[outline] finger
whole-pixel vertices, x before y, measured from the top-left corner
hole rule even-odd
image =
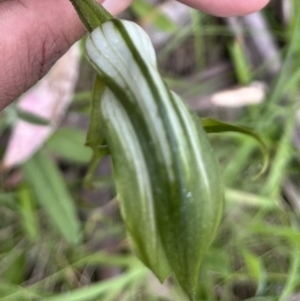
[[[268,0],[252,0],[248,1],[244,0],[179,0],[186,4],[195,8],[214,15],[226,17],[224,16],[230,16],[243,15],[248,14],[261,9],[270,1]]]
[[[84,34],[84,29],[74,9],[68,0],[53,0],[7,0],[0,3],[0,34],[1,38],[0,49],[0,109],[4,107],[42,78],[60,56],[66,52],[68,48]],[[118,13],[123,9],[130,4],[131,0],[98,0],[114,14]]]

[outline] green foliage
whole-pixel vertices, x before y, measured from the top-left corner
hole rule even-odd
[[[22,220],[23,229],[26,234],[26,235],[31,241],[36,242],[39,236],[39,226],[36,218],[37,214],[36,210],[37,210],[33,195],[29,187],[28,188],[25,184],[20,187],[18,192],[19,206],[20,216]]]
[[[142,278],[144,278],[146,274],[146,270],[142,267],[140,267],[132,270],[115,279],[106,281],[96,284],[92,285],[87,288],[79,289],[74,291],[70,293],[61,294],[60,296],[50,297],[43,300],[47,301],[82,301],[95,300],[95,298],[101,298],[101,300],[112,301],[132,282],[137,282],[146,281]]]
[[[16,109],[16,111],[18,118],[29,123],[37,125],[43,125],[45,126],[50,124],[50,121],[46,119],[36,115],[30,113],[24,110],[18,109]]]
[[[56,155],[60,156],[63,159],[72,163],[79,164],[87,164],[91,159],[91,151],[84,145],[85,141],[86,134],[81,130],[69,127],[65,127],[57,130],[47,142],[47,149]]]
[[[234,40],[229,48],[232,59],[234,65],[237,78],[239,83],[243,85],[249,85],[252,81],[252,75],[247,58],[245,54],[245,51],[241,42],[237,39],[235,40]]]
[[[132,4],[131,8],[135,14],[141,18],[147,19],[150,22],[158,29],[165,32],[171,32],[169,33],[175,32],[178,28],[174,22],[173,22],[164,14],[153,5],[144,0],[135,0]]]
[[[114,187],[110,180],[103,185],[103,174],[96,175],[97,190],[87,192],[83,187],[83,178],[88,168],[87,164],[92,154],[84,145],[83,131],[71,126],[58,129],[46,144],[46,148],[23,165],[22,178],[19,169],[1,174],[0,203],[0,300],[11,301],[55,300],[128,301],[188,301],[172,275],[163,286],[157,286],[149,276],[151,272],[140,265],[138,261],[131,253],[115,199],[105,200],[115,196]],[[300,18],[299,1],[294,0],[294,14],[287,27],[278,26],[274,38],[281,38],[283,66],[279,76],[275,78],[264,103],[234,114],[234,109],[222,110],[220,118],[228,116],[237,124],[245,124],[261,135],[267,143],[270,154],[269,170],[256,180],[252,178],[262,166],[258,142],[241,135],[231,134],[221,135],[209,135],[220,162],[225,183],[225,212],[217,237],[203,261],[199,277],[199,286],[196,301],[287,301],[300,291],[300,231],[299,212],[295,203],[284,193],[286,180],[292,181],[295,187],[294,198],[299,201],[299,174],[298,151],[291,141],[297,120],[296,114],[300,80],[299,63],[300,52],[299,45]],[[222,58],[232,44],[231,33],[227,26],[212,18],[201,18],[201,29],[195,16],[193,24],[177,29],[176,33],[159,55],[160,59],[169,57],[174,50],[190,39],[204,42],[189,57],[202,56],[198,62],[199,71],[210,66],[207,56],[216,49],[223,47],[217,56]],[[174,90],[179,90],[184,99],[198,98],[213,92],[221,81],[235,74],[239,83],[247,84],[251,80],[256,80],[257,70],[252,70],[240,46],[230,51],[230,59],[234,69],[225,74],[207,80],[201,75],[199,80],[178,76],[166,80]],[[147,16],[145,7],[137,15],[156,23],[156,28],[170,32],[173,25],[156,11]],[[17,116],[16,110],[8,111],[0,116],[1,154],[8,127],[13,124]],[[86,117],[74,106],[71,113]],[[228,45],[224,47],[217,42],[221,37]],[[31,115],[26,121],[42,124],[33,120]],[[142,7],[145,1],[137,1]],[[94,129],[101,125],[99,120]],[[92,146],[97,146],[98,142],[94,141]],[[273,20],[266,19],[272,25]],[[75,97],[81,97],[80,91]]]
[[[200,121],[204,129],[207,133],[216,133],[233,132],[238,133],[254,138],[259,144],[262,150],[263,156],[263,165],[261,170],[257,176],[255,177],[257,178],[265,172],[268,167],[269,161],[269,156],[268,149],[265,143],[260,135],[256,133],[251,129],[246,127],[236,125],[227,123],[217,120],[210,118],[204,118]]]
[[[68,242],[77,244],[81,236],[79,235],[80,225],[76,213],[75,205],[64,183],[64,179],[56,166],[46,154],[42,152],[37,153],[37,154],[24,164],[23,169],[25,178],[28,183],[34,192],[38,202],[44,207],[52,222]]]

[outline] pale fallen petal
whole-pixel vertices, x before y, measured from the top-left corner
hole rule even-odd
[[[17,121],[12,132],[3,160],[1,167],[6,169],[20,164],[29,159],[44,143],[57,127],[60,122],[65,115],[73,95],[79,72],[79,67],[80,53],[79,44],[75,44],[52,68],[48,74],[44,78],[21,97],[18,104],[19,108],[33,114],[49,120],[51,124],[47,126],[35,125],[22,120]]]
[[[247,87],[241,87],[234,89],[219,92],[210,96],[210,101],[216,106],[226,107],[230,107],[234,108],[257,104],[261,103],[265,99],[266,93],[266,86],[262,83],[256,83],[252,85]]]

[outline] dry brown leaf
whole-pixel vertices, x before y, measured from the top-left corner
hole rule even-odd
[[[18,120],[15,125],[6,150],[2,163],[2,167],[6,169],[11,168],[22,163],[30,158],[44,143],[57,127],[64,116],[65,115],[73,95],[79,72],[79,67],[80,53],[79,44],[77,43],[55,64],[47,75],[38,83],[23,95],[19,98],[18,107],[21,109],[30,113],[41,117],[50,121],[51,124],[47,126],[36,125],[22,120]]]

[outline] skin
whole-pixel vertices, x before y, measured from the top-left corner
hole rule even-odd
[[[83,36],[85,31],[72,6],[68,0],[0,0],[0,76],[0,110],[9,104],[44,76],[59,57],[63,55],[71,45]],[[268,0],[180,0],[185,4],[208,13],[219,16],[230,16],[247,14],[260,9],[267,4]],[[113,14],[117,14],[129,6],[132,0],[98,0]]]

